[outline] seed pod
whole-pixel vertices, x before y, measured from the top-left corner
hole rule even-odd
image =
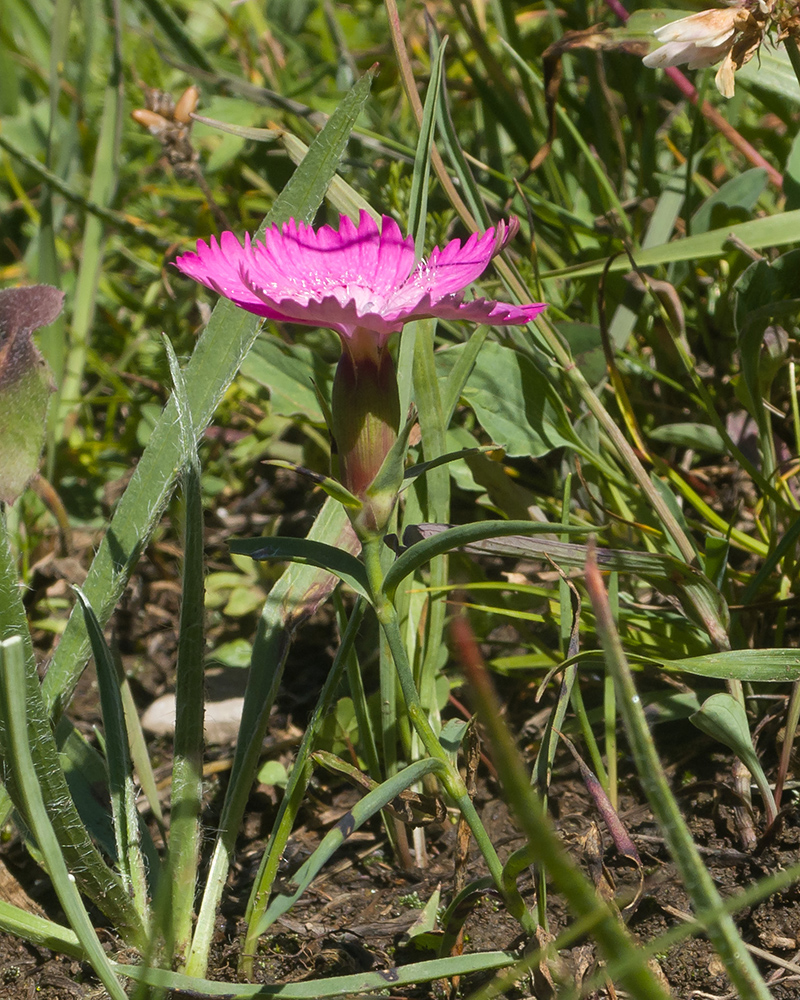
[[[173,117],[175,122],[184,123],[189,123],[191,120],[191,115],[196,108],[199,101],[200,92],[196,86],[192,85],[184,91],[176,104]]]
[[[160,136],[174,126],[168,119],[157,113],[148,109],[139,108],[132,111],[130,116],[139,124],[148,129],[151,134],[155,136]]]

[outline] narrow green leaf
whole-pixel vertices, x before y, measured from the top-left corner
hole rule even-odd
[[[444,454],[433,460],[420,463],[409,468],[405,471],[404,478],[407,482],[413,480],[433,469],[461,460],[467,456],[495,451],[496,449],[491,446],[479,446],[481,447],[465,448]]]
[[[525,835],[532,860],[546,871],[549,880],[564,897],[572,913],[577,919],[592,924],[592,934],[609,965],[624,957],[631,961],[626,974],[615,979],[630,996],[659,1000],[667,1000],[667,994],[657,981],[644,958],[607,902],[600,897],[595,888],[568,854],[564,844],[543,810],[514,740],[503,719],[503,714],[474,640],[462,619],[454,628],[457,645],[472,694],[493,749],[493,757],[506,798]]]
[[[351,510],[360,510],[363,505],[361,501],[337,480],[293,463],[281,460],[272,459],[265,462],[265,464],[280,468],[290,469],[308,478],[313,482],[330,497]]]
[[[334,828],[327,833],[320,845],[294,875],[291,882],[298,887],[291,895],[278,894],[272,901],[258,926],[257,934],[262,934],[282,915],[290,910],[322,868],[352,832],[360,828],[363,823],[377,814],[403,791],[427,775],[444,769],[441,761],[429,758],[410,765],[388,779],[357,802],[347,814],[338,821]]]
[[[279,809],[274,821],[270,837],[250,893],[245,916],[248,929],[244,943],[244,955],[256,954],[259,933],[258,929],[269,904],[273,886],[285,848],[312,774],[310,754],[324,721],[331,712],[344,669],[348,662],[367,604],[359,598],[350,617],[311,718],[305,730],[301,744],[297,751]]]
[[[16,570],[9,548],[4,519],[0,514],[0,621],[4,638],[19,638],[23,644],[27,682],[27,709],[28,741],[35,765],[39,790],[50,810],[49,815],[64,861],[75,877],[77,885],[106,915],[123,939],[135,947],[144,947],[145,936],[141,920],[119,875],[109,868],[87,834],[68,789],[49,719],[45,711],[37,669],[20,595]],[[12,769],[6,777],[6,788],[17,809],[30,829],[33,825],[26,814],[26,802]],[[0,753],[8,762],[13,757],[8,744],[10,718],[0,709]],[[7,815],[10,810],[7,802],[4,807]]]
[[[755,249],[783,246],[797,241],[797,235],[800,230],[800,208],[714,230],[633,253],[638,267],[645,268],[681,261],[694,261],[720,257],[735,250],[729,241],[733,237],[745,245]],[[607,259],[602,259],[568,266],[543,273],[542,279],[568,276],[573,278],[601,274],[606,267]],[[630,263],[626,255],[622,254],[611,263],[608,270],[613,273],[630,270]]]
[[[257,560],[285,560],[318,567],[339,577],[361,596],[369,597],[369,583],[362,563],[354,556],[347,552],[326,543],[309,539],[286,537],[232,539],[228,542],[230,550],[235,553],[249,556]]]
[[[88,199],[34,157],[25,152],[20,146],[10,140],[4,133],[0,131],[0,147],[23,164],[51,188],[76,205],[106,221],[116,229],[134,236],[149,246],[164,250],[170,248],[170,242],[151,230],[135,223],[122,213],[113,211]]]
[[[452,118],[448,96],[446,73],[442,72],[440,76],[440,93],[436,110],[438,137],[444,150],[459,181],[461,191],[473,215],[486,230],[492,225],[492,221],[465,156]],[[429,32],[436,45],[440,45],[440,39],[434,23],[430,21]]]
[[[415,158],[409,206],[408,231],[414,235],[416,256],[419,260],[423,256],[427,218],[427,205],[432,151],[435,133],[436,113],[440,89],[446,40],[437,47],[432,64]]]
[[[148,890],[140,842],[139,821],[124,710],[120,690],[119,671],[93,610],[82,591],[76,587],[76,592],[83,611],[95,661],[101,705],[112,812],[117,850],[117,862],[145,927],[149,926]]]
[[[74,298],[68,351],[66,356],[64,377],[59,394],[60,415],[57,430],[61,434],[61,423],[81,398],[81,387],[93,323],[98,283],[105,253],[106,235],[102,218],[95,214],[88,212],[81,244],[80,264]],[[112,204],[118,181],[124,100],[124,80],[120,49],[120,8],[112,6],[109,11],[112,17],[113,40],[108,82],[102,97],[102,111],[88,196],[90,201],[105,208]]]
[[[453,527],[437,525],[430,537],[419,537],[421,528],[430,528],[434,526],[414,526],[406,530],[404,538],[414,540],[390,567],[384,579],[384,591],[391,599],[402,579],[419,569],[431,559],[446,552],[489,539],[518,535],[522,538],[539,534],[552,534],[556,531],[583,532],[588,530],[571,526],[566,528],[550,524],[522,521],[488,521]]]
[[[308,153],[281,193],[269,217],[271,222],[278,222],[290,217],[311,224],[332,180],[354,125],[366,102],[377,67],[372,67],[347,94],[309,148]]]
[[[27,693],[25,654],[22,639],[15,637],[0,643],[0,711],[6,722],[5,764],[12,772],[23,801],[25,817],[44,859],[60,903],[94,970],[113,1000],[127,1000],[126,995],[95,932],[77,889],[75,875],[70,873],[60,844],[49,818],[31,753],[26,709]]]
[[[442,381],[442,405],[444,426],[448,428],[467,382],[471,375],[479,353],[487,338],[491,328],[486,325],[481,325],[475,329],[461,350],[454,364],[450,370],[447,379]]]
[[[393,586],[407,573],[406,566],[417,568],[417,559],[425,559],[425,549],[416,548],[423,542],[447,536],[447,540],[437,543],[468,552],[535,558],[549,557],[562,567],[584,568],[586,561],[586,546],[561,542],[550,538],[538,539],[529,536],[553,532],[556,526],[522,521],[479,522],[455,528],[445,525],[422,524],[408,527],[403,539],[407,548],[388,572],[387,579]],[[727,603],[721,593],[701,571],[672,555],[603,548],[596,548],[597,560],[601,570],[637,574],[645,578],[657,580],[662,591],[678,594],[682,598],[686,612],[699,620],[713,634],[724,634],[728,628],[729,614]],[[588,529],[571,526],[557,528],[559,532],[582,532]],[[517,538],[511,525],[525,526],[525,533]],[[438,552],[438,545],[432,550]]]
[[[699,853],[673,794],[654,743],[626,656],[623,650],[597,566],[588,563],[586,581],[597,620],[598,635],[602,644],[608,670],[613,675],[618,694],[618,703],[640,780],[696,912],[703,910],[708,913],[707,933],[740,996],[761,1000],[769,1000],[770,993],[751,956],[745,947],[734,922],[726,911],[710,873]]]
[[[214,66],[205,53],[194,41],[186,28],[177,16],[173,8],[164,0],[138,0],[143,10],[150,15],[161,28],[166,36],[175,48],[176,53],[185,61],[209,73],[214,73]]]
[[[390,968],[386,970],[296,983],[242,985],[218,982],[185,976],[163,970],[149,969],[141,966],[115,965],[116,971],[134,980],[170,990],[183,991],[193,995],[230,1000],[245,1000],[274,997],[284,1000],[320,1000],[349,995],[383,991],[460,975],[503,968],[517,960],[513,953],[494,951],[433,960]]]
[[[201,843],[200,819],[203,796],[202,762],[204,741],[204,658],[205,646],[204,623],[204,526],[201,489],[201,471],[185,378],[171,344],[165,336],[164,342],[168,357],[182,440],[183,550],[182,584],[176,674],[176,715],[172,788],[169,863],[172,899],[169,932],[172,958],[180,963],[188,953],[192,933],[196,885]]]
[[[73,930],[53,922],[0,899],[0,931],[19,937],[35,945],[47,948],[57,953],[69,955],[81,961],[87,961],[87,955],[78,937]]]
[[[217,917],[217,908],[225,884],[241,821],[258,764],[259,754],[294,633],[330,595],[338,581],[336,577],[313,566],[291,564],[270,591],[260,621],[253,648],[249,677],[234,760],[208,876],[186,971],[193,975],[204,974]],[[331,540],[340,551],[354,553],[358,544],[344,510],[338,503],[328,499],[317,516],[308,537],[310,541]]]
[[[756,683],[765,682],[777,683],[794,681],[800,679],[800,649],[741,649],[682,659],[658,660],[667,669],[705,677]]]
[[[191,116],[194,121],[233,135],[243,139],[247,139],[259,142],[272,142],[282,135],[282,130],[275,128],[261,128],[245,126],[224,122],[195,113]]]

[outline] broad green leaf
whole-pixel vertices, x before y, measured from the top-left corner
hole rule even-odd
[[[572,322],[559,322],[555,327],[568,344],[573,358],[586,379],[592,385],[597,385],[605,376],[607,371],[600,330],[597,326],[588,323]]]
[[[52,372],[31,339],[32,332],[53,322],[62,311],[63,293],[47,284],[0,290],[0,500],[11,505],[23,491],[36,472],[44,442],[49,398],[54,389]]]
[[[716,653],[682,659],[658,660],[667,670],[684,672],[705,677],[748,682],[792,682],[800,679],[800,649],[744,649]]]
[[[689,448],[699,451],[723,455],[726,451],[726,447],[719,433],[713,426],[694,422],[664,424],[647,432],[647,436],[653,440],[675,445],[682,448]]]
[[[752,328],[764,329],[772,320],[797,316],[800,311],[800,285],[798,281],[798,269],[800,265],[800,250],[793,250],[783,254],[773,261],[759,260],[750,265],[736,283],[735,323],[741,338]]]
[[[484,343],[476,359],[474,367],[461,394],[463,399],[474,411],[483,428],[496,444],[503,447],[509,455],[540,457],[556,448],[571,445],[574,441],[569,435],[569,420],[562,403],[548,381],[531,360],[511,348],[492,341]],[[441,378],[448,378],[467,345],[458,345],[435,355],[437,372]]]
[[[259,783],[272,786],[285,787],[288,781],[288,776],[286,768],[284,764],[277,760],[267,760],[260,768],[257,773],[256,778]]]
[[[691,722],[703,732],[730,748],[743,763],[751,773],[757,784],[766,804],[771,807],[773,817],[776,812],[772,792],[753,745],[746,712],[742,703],[732,695],[726,692],[719,692],[706,699],[699,711],[689,717]]]
[[[695,234],[706,232],[712,228],[718,228],[736,221],[740,221],[743,213],[749,214],[768,184],[768,172],[762,168],[752,168],[741,173],[730,179],[700,205],[692,218],[691,231]]]
[[[771,44],[764,44],[760,48],[757,56],[735,73],[737,85],[742,83],[757,94],[759,89],[763,89],[771,93],[800,105],[800,86],[784,45],[776,47]]]
[[[275,414],[288,417],[301,416],[316,424],[324,424],[324,416],[320,407],[314,385],[328,398],[333,376],[333,367],[320,359],[319,352],[303,345],[290,345],[269,334],[258,339],[242,365],[241,373],[269,389],[271,408]]]

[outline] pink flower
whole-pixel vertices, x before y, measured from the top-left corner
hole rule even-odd
[[[357,227],[347,216],[341,216],[339,232],[326,225],[316,229],[295,220],[267,229],[263,243],[246,240],[243,247],[233,233],[224,232],[219,240],[197,241],[197,251],[181,255],[175,262],[182,272],[228,298],[243,309],[273,320],[333,329],[341,335],[344,344],[368,330],[379,351],[391,333],[401,330],[405,322],[428,317],[496,324],[520,325],[529,322],[546,307],[538,303],[520,306],[481,299],[463,302],[464,289],[482,273],[491,259],[516,231],[516,225],[501,224],[481,235],[474,234],[462,245],[460,239],[450,241],[443,249],[435,248],[427,259],[415,264],[413,237],[403,237],[396,221],[384,216],[381,231],[368,213],[362,210]]]
[[[180,256],[175,263],[181,271],[252,313],[277,321],[329,328],[340,334],[343,348],[332,387],[331,408],[332,462],[336,476],[358,502],[348,513],[361,539],[384,532],[394,507],[404,474],[403,461],[392,454],[402,420],[396,373],[386,341],[408,321],[431,317],[480,323],[519,325],[528,323],[546,307],[538,302],[521,306],[480,299],[464,302],[464,292],[517,230],[516,222],[470,236],[463,245],[456,239],[416,264],[413,237],[403,237],[394,219],[383,217],[381,230],[368,213],[362,210],[358,225],[342,215],[338,232],[327,225],[317,229],[295,220],[267,229],[263,244],[246,237],[244,246],[228,231],[218,240],[198,241],[197,250]],[[391,464],[391,474],[379,477],[385,461]]]

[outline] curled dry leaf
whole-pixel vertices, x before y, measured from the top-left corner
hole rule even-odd
[[[621,51],[641,57],[647,53],[650,45],[645,39],[633,37],[620,29],[611,29],[601,24],[581,30],[569,31],[547,48],[543,54],[545,92],[548,115],[548,133],[547,140],[529,165],[527,173],[532,173],[542,164],[549,154],[556,135],[556,115],[558,94],[563,75],[562,59],[565,54],[578,50],[601,51]]]
[[[22,492],[36,472],[44,441],[47,406],[54,386],[50,369],[31,339],[32,332],[53,322],[61,312],[64,294],[54,287],[42,285],[0,290],[0,500],[12,504]]]

